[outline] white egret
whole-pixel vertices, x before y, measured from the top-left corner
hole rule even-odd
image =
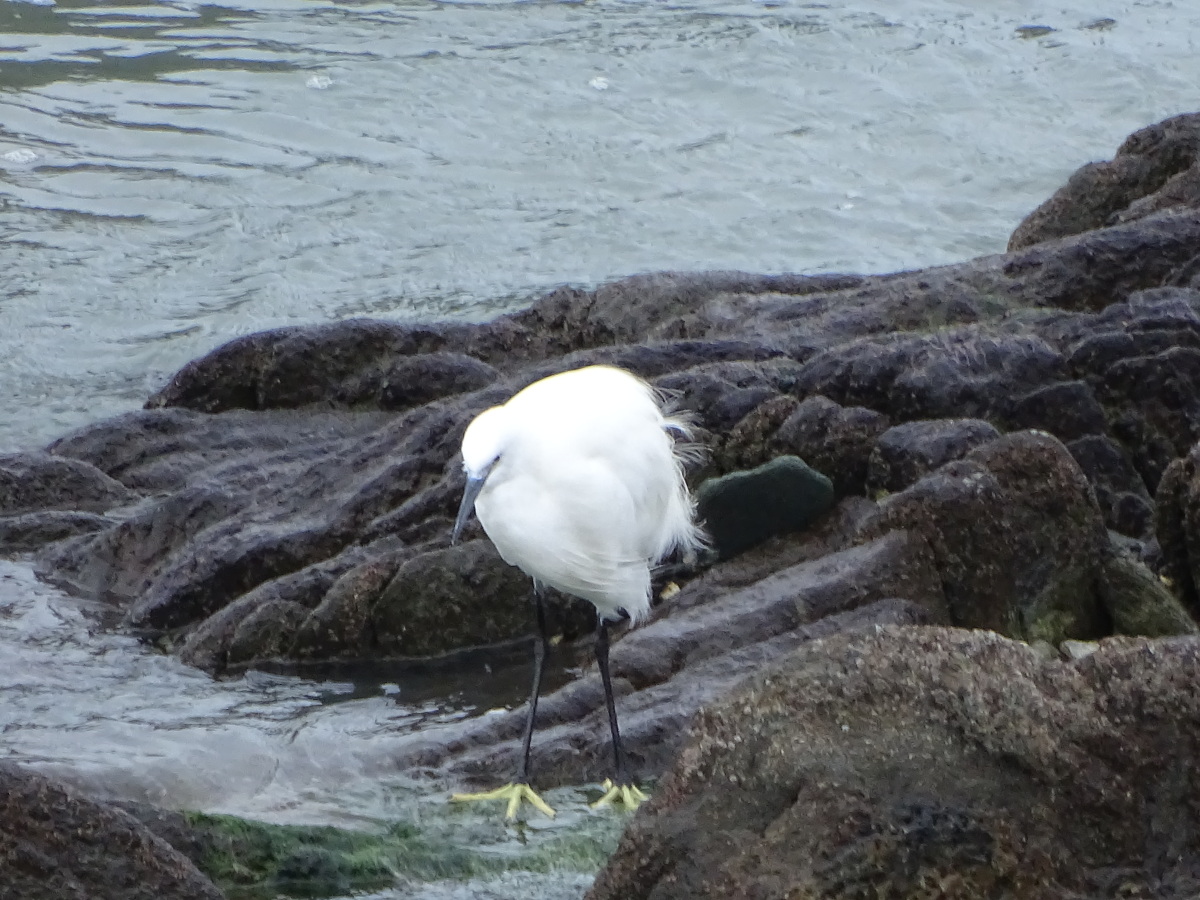
[[[638,377],[615,367],[593,366],[547,377],[523,389],[506,403],[482,412],[469,425],[462,442],[463,464],[468,480],[452,536],[456,542],[473,509],[504,560],[531,575],[539,634],[535,644],[534,676],[516,781],[492,792],[454,795],[454,800],[508,799],[507,818],[513,818],[524,799],[552,817],[554,812],[529,785],[530,748],[548,640],[540,589],[544,584],[589,601],[597,608],[596,656],[603,684],[612,738],[615,772],[597,806],[618,801],[632,807],[646,797],[629,779],[621,742],[608,665],[608,623],[626,616],[637,625],[650,611],[651,568],[677,548],[690,552],[704,544],[684,478],[682,462],[685,452],[676,447],[671,432],[688,437],[686,421],[665,415],[654,390]]]

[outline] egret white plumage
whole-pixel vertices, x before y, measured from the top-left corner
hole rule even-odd
[[[539,634],[535,644],[534,676],[516,781],[493,792],[455,795],[454,799],[508,799],[507,817],[512,819],[524,799],[550,815],[555,814],[528,785],[530,748],[548,640],[540,589],[544,584],[591,602],[597,609],[596,656],[605,692],[616,768],[598,805],[619,801],[634,807],[644,796],[628,778],[608,668],[608,623],[626,616],[636,625],[650,613],[651,569],[677,548],[688,552],[704,544],[684,478],[682,455],[671,433],[688,436],[687,422],[665,414],[653,389],[644,380],[615,367],[594,366],[549,376],[523,389],[506,403],[482,412],[469,424],[462,442],[463,465],[468,481],[452,534],[456,542],[473,509],[504,560],[532,576]]]

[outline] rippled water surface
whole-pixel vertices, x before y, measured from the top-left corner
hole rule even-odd
[[[283,821],[332,821],[349,824],[386,818],[393,800],[417,793],[393,778],[386,737],[471,714],[474,705],[452,696],[406,704],[377,686],[373,696],[350,683],[320,682],[255,673],[230,681],[217,681],[127,637],[102,628],[103,606],[84,604],[36,581],[28,566],[0,560],[0,755],[27,761],[100,793],[188,808],[264,816]],[[329,702],[357,692],[352,702]]]
[[[544,792],[559,814],[553,821],[535,815],[521,830],[503,825],[501,810],[485,804],[462,807],[447,804],[447,786],[408,777],[389,761],[396,736],[485,712],[491,703],[517,700],[524,695],[527,664],[496,672],[466,671],[439,679],[388,683],[317,681],[255,673],[219,682],[102,625],[111,612],[102,605],[81,603],[39,582],[23,562],[0,560],[0,759],[18,760],[98,795],[282,822],[332,824],[367,829],[397,822],[416,824],[430,845],[507,856],[523,854],[565,834],[582,835],[602,846],[612,845],[621,818],[588,811],[586,791],[568,788]],[[449,900],[466,897],[519,900],[580,897],[591,878],[568,867],[544,875],[521,873],[464,883],[449,882],[410,886],[372,896]]]
[[[1167,115],[1200,109],[1200,7],[1190,2],[789,2],[782,0],[523,2],[96,2],[0,2],[0,451],[39,446],[68,429],[137,406],[181,364],[236,335],[277,325],[368,315],[403,319],[484,318],[564,282],[586,285],[643,270],[737,268],[759,272],[882,271],[955,261],[1002,249],[1013,226],[1083,161],[1109,157],[1126,134]],[[117,794],[285,820],[348,822],[393,817],[421,801],[387,766],[387,735],[476,710],[448,689],[412,700],[338,684],[260,675],[220,683],[98,626],[97,612],[36,583],[26,565],[0,562],[0,751]]]
[[[877,271],[953,261],[1001,249],[1015,223],[1084,160],[1108,157],[1129,130],[1200,105],[1196,62],[1200,7],[1180,2],[1026,4],[1017,2],[792,3],[785,0],[697,0],[693,2],[325,2],[309,0],[217,4],[0,1],[0,450],[39,445],[75,425],[136,406],[181,363],[236,335],[271,326],[365,314],[397,318],[486,317],[562,282],[585,284],[650,269],[738,268],[755,271]]]

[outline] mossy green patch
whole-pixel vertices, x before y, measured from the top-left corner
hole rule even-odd
[[[1112,619],[1115,633],[1151,637],[1191,634],[1196,634],[1200,629],[1182,604],[1158,577],[1138,561],[1124,554],[1116,553],[1106,562],[1100,584],[1100,596]]]
[[[1108,634],[1106,617],[1092,598],[1094,589],[1087,575],[1068,566],[1048,579],[1039,595],[1020,611],[1024,619],[1024,627],[1013,634],[1029,642],[1044,641],[1055,646],[1068,639],[1095,640]]]
[[[715,549],[722,558],[731,558],[778,534],[803,530],[811,525],[834,504],[835,496],[831,480],[796,456],[782,455],[753,469],[735,472],[705,481],[696,492],[697,510]]]
[[[186,817],[208,849],[198,864],[232,900],[266,900],[280,896],[315,898],[381,889],[401,878],[412,881],[460,880],[493,877],[509,871],[548,872],[557,871],[594,872],[614,850],[620,829],[616,821],[545,837],[516,852],[499,850],[473,838],[469,847],[453,840],[454,830],[443,824],[427,829],[397,822],[380,831],[357,831],[328,826],[275,825],[224,815],[191,813]]]

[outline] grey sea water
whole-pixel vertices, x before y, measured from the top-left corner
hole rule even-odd
[[[362,315],[407,319],[488,317],[564,282],[585,285],[645,270],[735,268],[759,272],[885,271],[950,262],[1001,250],[1012,227],[1083,161],[1108,157],[1128,131],[1200,105],[1200,8],[1190,3],[861,2],[799,3],[776,0],[524,2],[127,2],[0,0],[0,451],[38,446],[71,428],[137,406],[182,363],[237,335],[268,327]]]
[[[211,3],[0,0],[0,452],[39,447],[65,431],[138,406],[180,365],[233,337],[263,328],[365,315],[397,319],[488,318],[564,282],[585,286],[645,270],[737,268],[757,272],[879,272],[945,263],[1002,250],[1012,227],[1084,161],[1109,157],[1128,132],[1172,114],[1200,110],[1200,6],[1182,2],[790,2],[783,0],[484,2],[273,0]],[[219,684],[100,626],[100,611],[37,583],[24,561],[0,562],[0,752],[117,795],[283,820],[358,823],[420,813],[419,792],[397,781],[387,762],[387,735],[482,711],[486,702],[427,692],[420,699],[262,674]],[[543,895],[577,896],[582,887],[571,877],[543,884]],[[480,895],[524,896],[501,880]]]

